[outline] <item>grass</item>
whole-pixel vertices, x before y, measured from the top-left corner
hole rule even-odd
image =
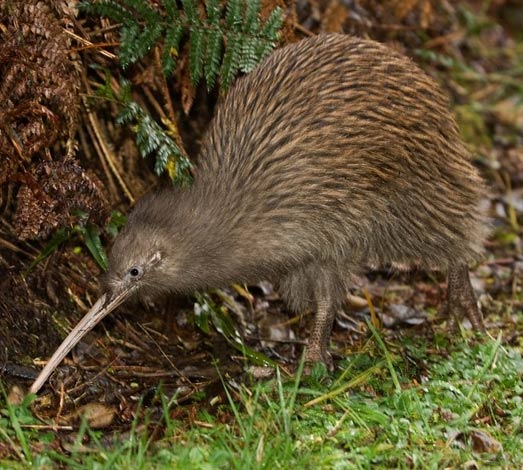
[[[196,404],[193,424],[172,418],[177,407],[161,394],[161,416],[153,423],[152,416],[138,413],[131,430],[108,444],[102,431],[89,430],[85,422],[68,436],[72,441],[62,451],[65,436],[31,427],[37,422],[30,412],[28,399],[20,406],[6,405],[5,393],[0,419],[0,455],[12,455],[10,459],[0,460],[0,468],[65,468],[122,469],[189,468],[193,469],[332,468],[428,468],[461,467],[466,463],[501,468],[515,468],[523,465],[523,406],[523,361],[519,349],[503,346],[500,338],[473,345],[467,339],[441,349],[420,339],[406,341],[403,356],[390,353],[383,338],[375,330],[366,348],[342,361],[337,374],[328,374],[321,367],[315,368],[310,376],[285,380],[277,373],[272,380],[240,384],[223,379],[227,399],[211,411]],[[153,438],[153,431],[162,428],[162,437]]]

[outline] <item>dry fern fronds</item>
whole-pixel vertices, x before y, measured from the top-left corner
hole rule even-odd
[[[94,173],[83,169],[76,161],[70,159],[65,161],[43,162],[36,166],[33,173],[39,191],[32,190],[29,185],[22,186],[18,193],[17,217],[15,221],[15,227],[21,239],[39,236],[48,236],[53,229],[71,223],[73,217],[78,217],[79,212],[88,213],[95,218],[101,219],[105,214],[106,204],[101,189],[102,185]]]
[[[69,37],[63,27],[73,19],[64,15],[64,2],[58,1],[16,1],[2,2],[0,6],[0,131],[0,190],[16,190],[18,205],[14,218],[19,236],[23,238],[45,236],[56,226],[74,222],[74,208],[98,212],[102,203],[94,180],[72,159],[75,148],[73,139],[76,129],[80,108],[79,90],[80,80],[73,60]]]
[[[33,156],[44,149],[49,147],[61,136],[70,136],[74,131],[79,109],[79,80],[74,65],[70,59],[69,40],[60,23],[48,4],[43,2],[15,2],[4,2],[0,10],[1,37],[2,47],[0,54],[0,124],[2,133],[0,141],[0,154],[14,163],[11,168],[18,170],[24,164],[30,163]],[[0,175],[0,183],[10,176],[3,171]]]

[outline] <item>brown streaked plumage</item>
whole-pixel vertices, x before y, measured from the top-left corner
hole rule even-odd
[[[238,80],[219,107],[203,142],[195,182],[189,189],[165,190],[143,199],[129,216],[129,221],[116,240],[111,253],[106,297],[97,310],[106,308],[100,319],[133,291],[190,293],[195,290],[267,278],[275,281],[291,307],[298,310],[310,305],[318,310],[307,350],[308,360],[329,362],[327,347],[335,309],[345,297],[351,274],[362,270],[366,265],[381,266],[400,264],[442,269],[449,273],[449,310],[457,319],[467,315],[477,329],[484,327],[470,285],[467,264],[479,258],[488,226],[478,206],[485,188],[458,133],[446,99],[436,83],[407,58],[379,43],[340,35],[326,35],[307,39],[274,51],[254,72]],[[73,335],[62,353],[79,339]]]

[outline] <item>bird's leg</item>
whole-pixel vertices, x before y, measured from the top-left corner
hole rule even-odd
[[[455,328],[457,322],[465,316],[469,319],[475,331],[486,331],[482,315],[477,306],[477,304],[470,280],[468,266],[461,264],[456,266],[450,266],[448,272],[447,308],[447,314],[449,318],[449,328]]]
[[[308,343],[305,354],[305,362],[312,363],[323,362],[331,371],[333,368],[333,360],[327,349],[335,316],[335,310],[332,305],[329,295],[324,295],[317,298],[317,310],[312,331],[309,337]]]

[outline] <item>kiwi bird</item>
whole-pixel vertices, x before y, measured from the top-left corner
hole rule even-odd
[[[340,35],[321,35],[275,50],[250,74],[239,79],[218,106],[201,146],[195,181],[190,188],[165,189],[142,199],[130,214],[127,223],[114,242],[103,296],[61,345],[30,390],[36,393],[54,368],[87,331],[132,294],[184,293],[263,279],[273,280],[292,309],[314,308],[316,314],[306,349],[306,360],[331,363],[328,345],[335,312],[345,297],[351,276],[369,267],[412,265],[426,269],[438,269],[448,273],[448,312],[454,319],[468,317],[476,330],[484,327],[469,279],[468,265],[480,258],[488,224],[479,206],[486,189],[457,130],[447,99],[436,83],[408,58],[379,43]]]

